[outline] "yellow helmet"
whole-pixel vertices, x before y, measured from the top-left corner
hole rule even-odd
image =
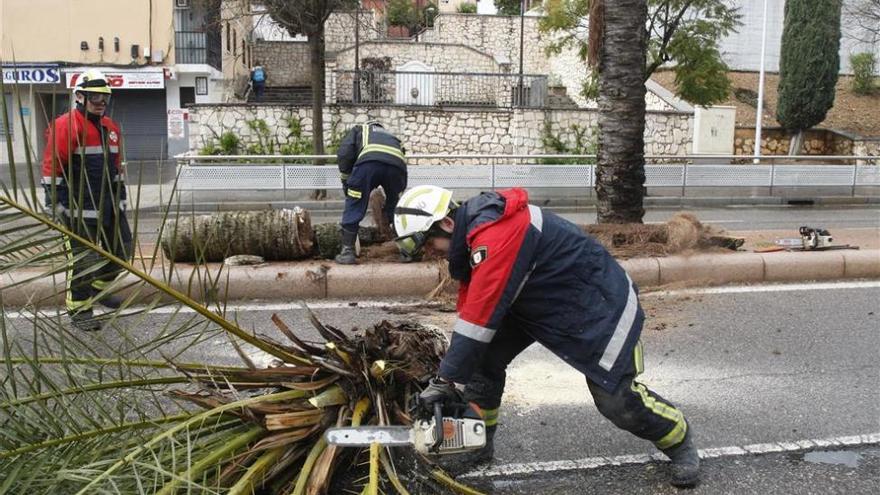
[[[85,92],[111,94],[111,89],[104,74],[100,71],[95,69],[89,69],[81,74],[78,79],[74,92],[80,91]]]

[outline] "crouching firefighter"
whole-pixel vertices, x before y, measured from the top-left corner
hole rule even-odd
[[[105,114],[111,95],[111,89],[104,75],[96,70],[88,70],[77,78],[74,90],[76,108],[57,118],[46,131],[46,145],[42,165],[42,181],[49,211],[75,234],[103,247],[107,251],[122,259],[129,259],[131,255],[132,236],[126,216],[126,191],[121,163],[121,136],[119,126]],[[101,324],[93,315],[92,307],[95,302],[111,308],[118,308],[122,303],[121,299],[105,291],[121,271],[119,267],[103,258],[75,239],[67,238],[66,245],[68,260],[66,305],[74,327],[84,331],[100,330]]]
[[[404,149],[399,139],[387,131],[378,121],[372,120],[364,124],[354,126],[342,140],[337,153],[337,160],[346,201],[341,223],[341,252],[334,260],[340,264],[356,264],[355,246],[360,222],[365,216],[369,201],[370,193],[379,186],[383,188],[386,199],[383,213],[385,228],[391,224],[394,210],[401,192],[406,188],[407,178],[407,169]]]
[[[395,214],[398,247],[414,255],[423,248],[448,257],[450,275],[460,282],[457,305],[458,316],[448,350],[442,361],[438,375],[420,395],[420,405],[430,411],[437,402],[443,405],[460,401],[459,394],[482,409],[487,428],[487,444],[482,450],[463,454],[445,466],[453,472],[491,460],[508,363],[536,341],[585,375],[587,386],[600,413],[617,426],[653,443],[672,460],[672,485],[683,487],[695,486],[699,478],[699,459],[691,427],[679,409],[635,379],[644,370],[640,337],[645,317],[638,300],[638,288],[605,248],[575,225],[528,202],[526,190],[518,189],[483,193],[460,204],[454,203],[451,191],[428,185],[411,188],[402,195]]]

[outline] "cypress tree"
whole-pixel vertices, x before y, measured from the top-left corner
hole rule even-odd
[[[802,142],[802,132],[823,121],[828,110],[833,106],[839,70],[839,50],[841,31],[841,0],[786,0],[784,12],[784,28],[781,43],[780,74],[778,92],[777,120],[785,129],[799,134],[797,142]],[[799,151],[799,143],[791,149],[794,154]]]

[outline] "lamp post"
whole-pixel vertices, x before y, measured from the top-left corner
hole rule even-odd
[[[356,4],[355,21],[355,67],[353,93],[353,103],[357,104],[361,102],[360,79],[359,54],[359,21],[360,1]]]
[[[523,79],[524,59],[523,55],[524,41],[524,24],[525,4],[525,0],[521,0],[520,5],[521,9],[520,16],[521,20],[520,25],[520,35],[519,58],[519,70],[518,99],[518,106],[523,106],[524,90]]]
[[[754,163],[760,163],[761,151],[763,102],[765,75],[765,59],[767,28],[767,21],[768,1],[764,0],[763,5],[762,38],[761,44],[759,77],[757,110],[755,134],[754,155]]]

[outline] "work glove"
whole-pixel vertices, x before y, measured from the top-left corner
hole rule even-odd
[[[435,404],[439,403],[443,406],[463,403],[462,395],[455,387],[453,383],[439,377],[430,380],[428,386],[423,390],[419,396],[419,405],[423,411],[433,415]]]

